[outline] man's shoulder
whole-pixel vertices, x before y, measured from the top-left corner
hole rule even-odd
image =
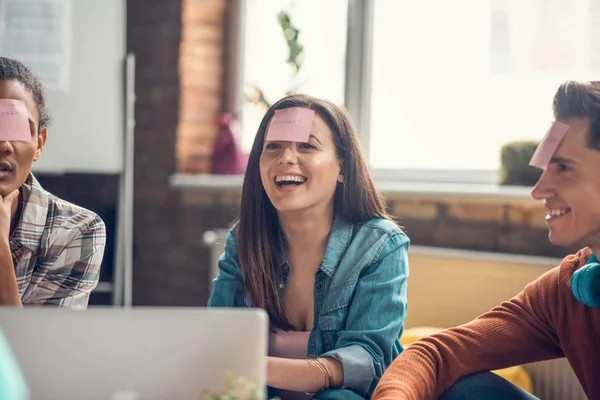
[[[559,265],[556,266],[547,271],[544,275],[549,275],[556,279],[563,280],[571,277],[575,271],[581,267],[586,264],[592,254],[592,250],[586,247],[581,249],[575,253],[567,255],[560,261]]]
[[[572,299],[571,286],[571,280],[575,271],[586,264],[592,253],[591,249],[587,248],[583,248],[577,252],[564,257],[558,266],[551,268],[537,279],[529,284],[525,289],[526,293],[535,298],[545,298],[544,302],[547,303],[549,298],[561,299],[561,302],[567,299]]]
[[[569,298],[570,298],[573,274],[587,263],[592,255],[592,251],[590,248],[586,247],[577,252],[564,257],[559,266],[555,270],[556,277],[558,284],[558,290],[560,291],[569,293]]]
[[[562,259],[559,268],[559,272],[562,274],[571,275],[578,269],[587,263],[592,254],[592,250],[590,248],[586,247],[573,254],[568,255]]]

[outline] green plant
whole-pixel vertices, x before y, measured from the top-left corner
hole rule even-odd
[[[538,141],[513,141],[504,145],[501,150],[501,165],[499,173],[499,185],[534,186],[541,175],[541,170],[537,168],[530,166],[529,162],[538,145]]]
[[[298,81],[298,76],[303,64],[304,47],[299,40],[300,30],[293,24],[290,12],[286,10],[281,10],[277,16],[279,25],[288,49],[288,59],[284,62],[292,67],[292,81],[291,86],[284,92],[287,95],[297,92],[302,83]],[[253,84],[250,92],[245,95],[247,101],[251,103],[268,109],[272,104],[265,94],[262,88],[255,84]],[[293,1],[289,7],[293,8]]]
[[[230,372],[225,379],[226,392],[221,394],[208,391],[204,391],[197,400],[268,400],[264,388],[257,388],[255,384]],[[279,398],[269,399],[272,400],[280,400]]]

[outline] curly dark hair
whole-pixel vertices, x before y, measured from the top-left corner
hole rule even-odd
[[[12,80],[17,81],[23,85],[32,95],[37,107],[39,117],[38,134],[44,128],[49,126],[51,120],[46,107],[46,95],[44,87],[40,79],[30,71],[30,69],[20,62],[6,57],[0,57],[0,80],[10,81]]]

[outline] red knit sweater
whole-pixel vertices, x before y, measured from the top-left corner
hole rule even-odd
[[[376,400],[409,399],[421,400],[434,399],[461,377],[476,372],[499,369],[531,362],[563,357],[568,359],[589,399],[600,399],[600,309],[587,307],[576,300],[571,291],[571,278],[574,271],[585,264],[592,251],[586,248],[573,255],[567,256],[559,266],[549,271],[528,286],[517,296],[468,323],[419,340],[407,348],[391,365],[384,374],[372,398]]]

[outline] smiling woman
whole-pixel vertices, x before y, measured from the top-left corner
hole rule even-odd
[[[323,119],[317,113],[312,120],[307,141],[269,140],[268,136],[264,142],[263,150],[260,159],[260,169],[262,183],[269,198],[274,207],[280,212],[306,210],[313,210],[317,213],[331,214],[333,205],[334,193],[338,183],[342,181],[341,163],[336,154],[336,148],[331,131]]]
[[[368,172],[352,120],[344,108],[327,101],[304,95],[292,95],[282,99],[271,107],[263,118],[253,143],[243,186],[239,221],[229,234],[225,250],[219,261],[219,275],[214,281],[209,306],[234,307],[259,307],[266,310],[270,318],[271,332],[267,372],[267,381],[272,393],[287,399],[308,398],[317,392],[315,399],[361,399],[369,396],[386,368],[402,349],[398,339],[402,333],[406,312],[406,279],[408,275],[407,251],[409,240],[389,216]]]

